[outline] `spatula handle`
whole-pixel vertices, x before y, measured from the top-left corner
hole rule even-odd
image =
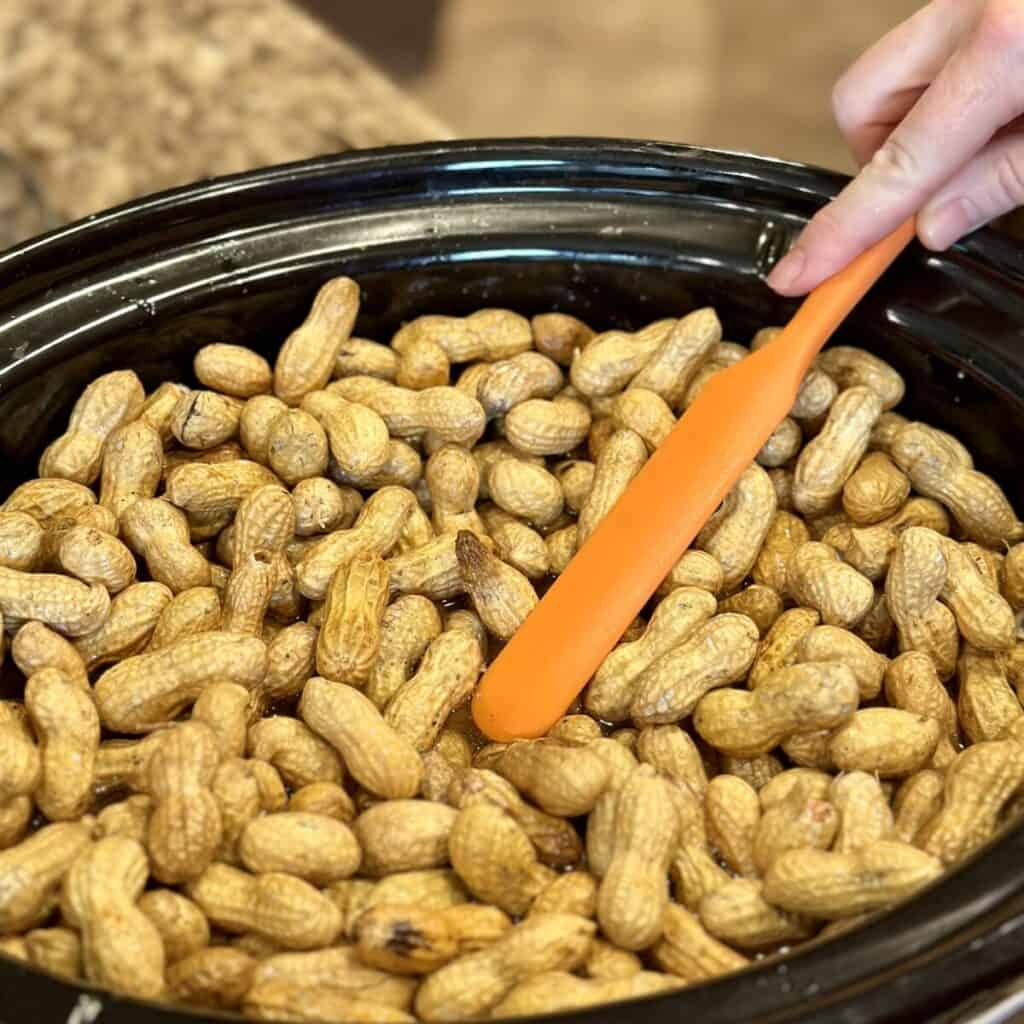
[[[910,220],[810,294],[780,336],[768,346],[712,379],[493,663],[474,696],[474,719],[484,733],[496,741],[543,735],[565,711],[722,498],[735,483],[787,410],[804,371],[832,332],[913,236],[914,224]],[[765,387],[765,376],[776,379],[776,387]],[[788,387],[778,387],[784,373]]]

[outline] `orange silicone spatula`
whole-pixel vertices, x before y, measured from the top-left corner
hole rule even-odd
[[[473,702],[473,717],[481,730],[496,742],[543,735],[563,714],[791,408],[805,372],[828,338],[915,234],[912,218],[811,292],[776,340],[713,377],[496,659],[481,682]]]

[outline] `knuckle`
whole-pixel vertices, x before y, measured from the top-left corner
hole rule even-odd
[[[921,172],[921,163],[913,148],[894,132],[875,153],[868,166],[869,172],[875,180],[887,185],[903,186],[916,180]]]

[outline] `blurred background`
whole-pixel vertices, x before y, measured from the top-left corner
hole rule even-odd
[[[378,0],[373,4],[347,4],[329,0],[307,0],[305,5],[365,49],[461,135],[571,133],[639,137],[741,149],[844,168],[853,168],[831,122],[829,99],[832,83],[859,52],[922,5],[922,0],[812,0],[579,0],[563,4],[549,0],[419,0]]]
[[[852,170],[830,116],[830,85],[861,50],[921,5],[914,0],[682,0],[371,0],[4,0],[0,10],[0,144],[8,157],[0,187],[1,245],[145,193],[195,179],[355,147],[450,137],[565,133],[639,137],[735,148]]]

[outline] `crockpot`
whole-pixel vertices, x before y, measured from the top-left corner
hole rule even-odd
[[[843,177],[802,165],[683,146],[595,139],[454,142],[351,153],[214,180],[137,201],[51,233],[0,256],[0,454],[5,492],[31,474],[44,443],[61,430],[70,407],[88,381],[111,368],[133,367],[149,387],[166,378],[191,379],[191,354],[210,341],[236,342],[271,352],[301,318],[319,284],[338,273],[355,277],[364,289],[358,334],[385,340],[402,321],[420,313],[464,314],[482,306],[509,306],[527,315],[550,310],[572,312],[597,327],[632,326],[711,303],[720,313],[727,337],[745,341],[758,326],[783,322],[794,306],[770,293],[762,278],[807,218],[843,185]],[[1005,1021],[1024,1005],[1014,980],[1024,972],[1024,828],[1015,827],[916,898],[839,939],[811,943],[789,956],[766,959],[735,975],[646,1000],[561,1015],[562,1020],[780,1024],[784,1022]],[[908,380],[905,412],[957,433],[1024,510],[1024,475],[1017,470],[1024,443],[1024,258],[1009,239],[984,230],[944,255],[909,250],[856,310],[839,337],[884,355]],[[204,1014],[128,1000],[47,976],[0,956],[0,1020],[7,1024],[36,1020],[112,1024],[181,1024]]]

